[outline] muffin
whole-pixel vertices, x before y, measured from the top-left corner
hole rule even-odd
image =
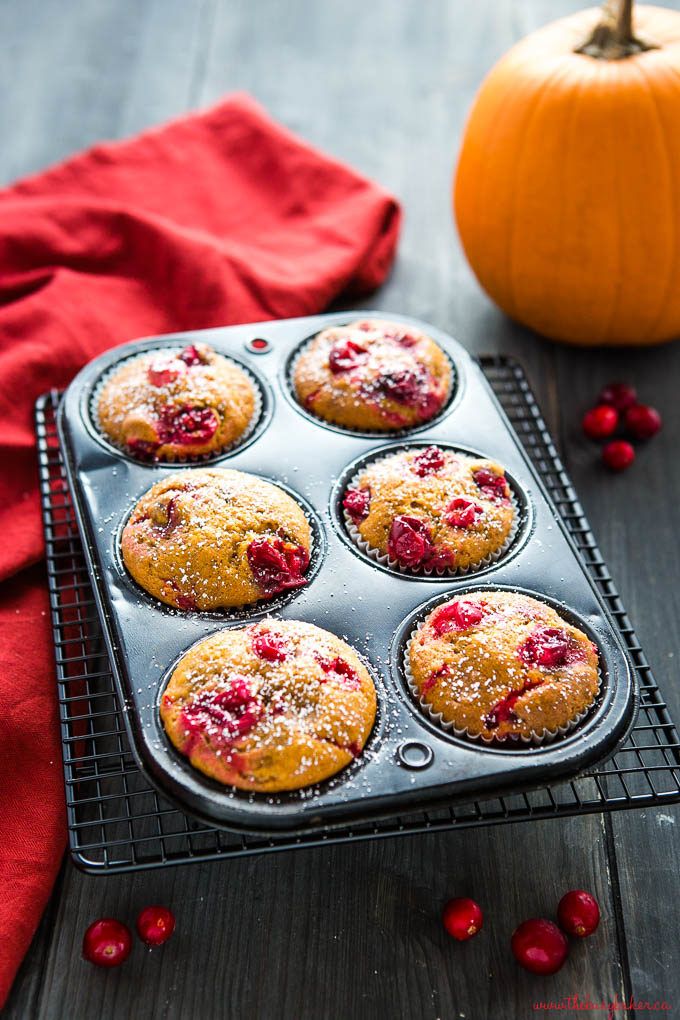
[[[304,585],[311,540],[310,528],[302,508],[282,489],[256,476],[230,469],[187,469],[169,476],[152,486],[136,505],[124,529],[121,539],[123,560],[132,577],[150,594],[171,606],[186,610],[214,610],[246,605]]]
[[[245,628],[221,631],[198,643],[180,659],[161,698],[161,719],[171,742],[196,768],[217,781],[251,791],[272,792],[297,789],[323,780],[338,772],[360,754],[371,731],[376,714],[376,693],[369,673],[353,649],[338,637],[307,622],[268,619]]]
[[[371,463],[352,481],[343,498],[343,506],[350,535],[359,546],[375,558],[383,558],[395,569],[432,572],[458,571],[481,565],[498,556],[508,544],[515,529],[515,510],[508,485],[501,466],[492,461],[432,446],[404,450]]]
[[[113,443],[138,457],[155,461],[184,459],[219,452],[241,438],[252,421],[256,402],[254,387],[246,373],[229,360],[216,353],[208,345],[199,343],[187,347],[177,354],[166,351],[152,352],[127,361],[104,384],[97,402],[97,415],[101,429]]]
[[[351,429],[389,431],[404,429],[428,421],[439,412],[446,400],[451,386],[451,367],[448,359],[438,345],[428,336],[415,328],[375,319],[363,319],[345,326],[333,327],[322,331],[305,347],[295,363],[294,382],[297,399],[310,412],[322,419]]]
[[[553,608],[533,598],[510,591],[483,591],[441,604],[426,619],[409,644],[408,665],[412,687],[429,712],[459,732],[487,740],[513,738],[538,740],[569,728],[581,719],[594,702],[599,689],[598,655],[596,646],[578,629],[565,621]]]

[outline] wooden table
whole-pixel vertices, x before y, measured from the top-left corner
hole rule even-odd
[[[544,342],[505,319],[481,293],[464,260],[451,221],[450,181],[464,116],[484,72],[519,37],[550,19],[581,7],[579,0],[478,0],[473,4],[456,0],[289,0],[76,0],[69,4],[0,2],[0,138],[0,179],[7,182],[99,139],[120,137],[236,89],[248,89],[290,128],[388,186],[403,203],[406,216],[399,258],[390,282],[367,305],[419,316],[452,332],[473,352],[510,352],[525,365],[611,570],[675,718],[680,720],[680,694],[676,681],[678,553],[676,535],[680,486],[677,469],[679,345],[635,352],[573,351]],[[680,978],[677,913],[680,811],[667,808],[322,848],[106,878],[84,876],[66,861],[48,909],[18,976],[5,1015],[9,1018],[230,1018],[495,1018],[534,1017],[533,1001],[570,995],[669,1002],[680,1016]],[[665,429],[624,476],[604,475],[593,447],[580,435],[579,417],[602,383],[627,378],[664,413]],[[604,913],[597,935],[575,948],[563,970],[553,978],[537,979],[518,969],[509,952],[509,935],[520,919],[552,913],[563,890],[583,886],[597,895]],[[86,924],[102,914],[131,918],[150,901],[169,904],[178,916],[178,932],[163,950],[137,952],[119,972],[99,972],[79,958]],[[443,900],[462,893],[474,896],[486,909],[483,935],[463,946],[443,933],[439,918]]]

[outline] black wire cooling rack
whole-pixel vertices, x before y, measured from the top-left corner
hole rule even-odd
[[[521,367],[504,357],[486,357],[480,362],[508,417],[543,478],[595,582],[611,610],[638,674],[641,702],[638,720],[623,747],[603,767],[564,784],[531,792],[302,836],[245,836],[214,829],[191,820],[159,796],[140,773],[130,752],[65,476],[55,420],[60,395],[55,391],[38,399],[36,415],[51,613],[55,647],[70,850],[76,865],[91,873],[110,873],[333,843],[623,809],[664,805],[680,800],[680,745],[678,735],[537,406]]]

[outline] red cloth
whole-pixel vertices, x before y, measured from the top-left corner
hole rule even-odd
[[[2,468],[0,487],[0,610],[4,729],[9,729],[0,742],[0,856],[3,860],[3,894],[0,900],[0,1007],[37,924],[57,870],[64,841],[63,800],[49,618],[41,568],[27,569],[43,556],[32,420],[34,398],[52,387],[64,387],[81,366],[103,350],[138,336],[319,312],[335,299],[349,300],[375,288],[386,276],[394,255],[400,219],[398,205],[383,189],[314,149],[277,124],[248,96],[237,94],[209,111],[184,117],[121,143],[103,144],[0,192],[0,453]]]

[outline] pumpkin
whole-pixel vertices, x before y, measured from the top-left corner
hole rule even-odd
[[[456,219],[464,251],[482,287],[508,315],[549,338],[581,345],[628,345],[660,343],[680,335],[680,12],[639,5],[632,14],[632,0],[612,0],[603,11],[586,10],[551,24],[520,41],[490,72],[477,95],[465,130],[455,179],[454,198]]]

